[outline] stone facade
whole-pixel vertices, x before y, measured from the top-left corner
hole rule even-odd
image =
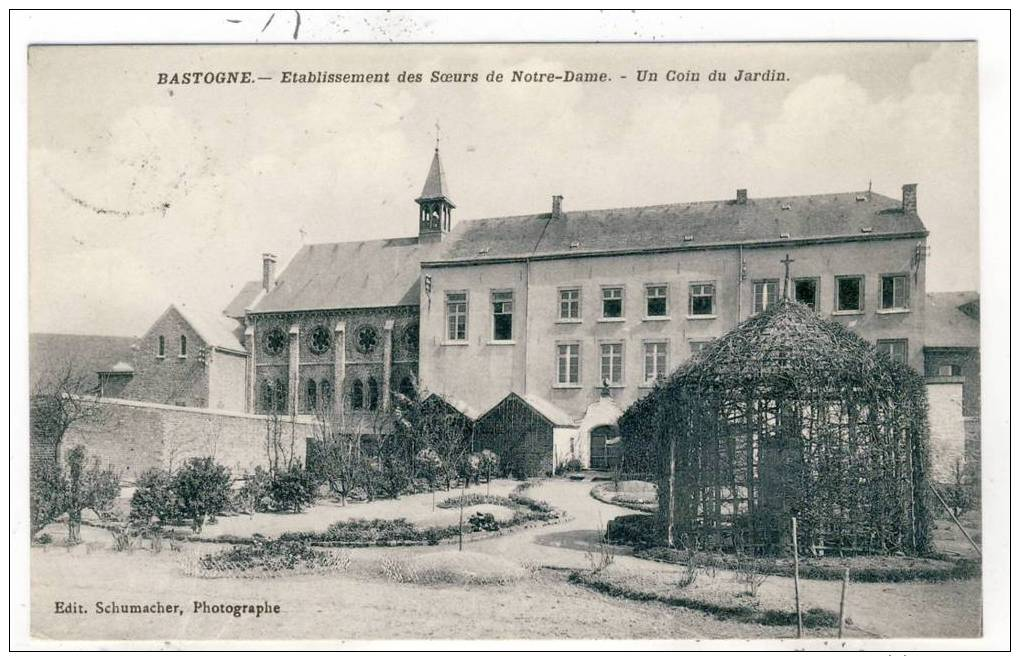
[[[431,292],[422,291],[421,378],[431,389],[484,411],[511,392],[540,396],[580,420],[588,406],[599,398],[603,380],[600,365],[601,344],[622,344],[622,375],[619,383],[611,385],[612,398],[624,409],[652,388],[644,378],[646,342],[666,343],[668,371],[674,369],[690,357],[697,345],[723,335],[752,314],[754,282],[763,279],[782,281],[784,256],[792,257],[791,279],[816,279],[818,287],[817,310],[821,316],[841,322],[870,341],[906,340],[907,362],[919,371],[923,368],[924,302],[912,303],[902,311],[879,310],[880,279],[883,274],[903,273],[909,282],[911,299],[925,298],[925,262],[916,260],[917,239],[887,239],[816,244],[804,244],[568,258],[459,266],[427,266],[424,271],[431,277]],[[468,337],[461,342],[446,341],[445,293],[467,292]],[[513,292],[513,340],[493,341],[491,294],[496,290]],[[864,311],[839,313],[835,307],[836,276],[859,275],[864,277]],[[557,380],[557,345],[577,344],[580,351],[580,376],[577,384],[560,384]],[[704,317],[690,314],[690,291],[693,283],[711,283],[715,289],[714,312]],[[623,288],[622,319],[602,319],[601,294],[605,287]],[[580,317],[574,321],[559,318],[559,291],[567,288],[580,290]],[[648,317],[645,311],[647,286],[666,286],[667,308],[665,317]]]
[[[963,401],[963,380],[957,376],[935,379],[928,379],[929,420],[932,480],[939,483],[955,483],[957,465],[961,468],[961,473],[966,471],[967,462],[965,422],[961,412]]]
[[[410,384],[418,369],[418,310],[412,306],[386,308],[313,312],[253,314],[249,316],[248,347],[254,351],[254,374],[250,409],[259,412],[270,411],[268,390],[284,381],[286,388],[286,403],[277,405],[277,412],[312,416],[325,397],[353,409],[355,397],[359,398],[358,409],[386,409],[393,392]],[[275,349],[274,335],[286,335],[286,342],[282,349]],[[322,341],[322,334],[329,335],[328,343]]]

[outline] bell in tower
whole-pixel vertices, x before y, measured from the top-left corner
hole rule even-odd
[[[419,206],[419,241],[440,241],[445,234],[449,232],[452,226],[452,210],[456,207],[449,196],[445,175],[439,154],[438,139],[432,162],[421,194],[415,201]]]

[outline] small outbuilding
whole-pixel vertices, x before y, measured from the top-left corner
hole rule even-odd
[[[659,492],[659,525],[663,542],[678,548],[746,550],[755,553],[783,553],[791,542],[791,518],[797,518],[799,550],[813,554],[924,553],[931,549],[927,404],[923,378],[908,366],[896,362],[838,323],[822,320],[809,307],[786,299],[714,341],[628,410],[618,421],[625,443],[651,443]]]
[[[475,421],[475,448],[492,450],[500,457],[501,467],[508,476],[527,477],[555,473],[558,464],[569,456],[577,437],[577,425],[570,416],[552,404],[538,397],[511,393]]]

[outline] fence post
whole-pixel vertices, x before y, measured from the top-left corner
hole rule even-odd
[[[838,637],[842,638],[844,633],[846,612],[846,603],[848,590],[850,582],[849,578],[850,572],[848,567],[844,569],[843,581],[841,593],[840,606]]]
[[[797,530],[797,517],[792,517],[792,535],[793,545],[794,567],[795,599],[797,618],[797,637],[801,639],[803,632],[803,624],[800,599],[799,574],[799,560]]]

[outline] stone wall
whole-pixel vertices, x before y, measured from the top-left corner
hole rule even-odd
[[[953,483],[955,479],[955,470],[958,461],[962,469],[967,465],[965,445],[965,426],[963,414],[963,379],[958,377],[928,378],[929,419],[932,461],[932,478],[937,483]]]
[[[126,480],[134,480],[145,470],[153,467],[174,468],[189,457],[211,456],[238,476],[259,466],[266,466],[265,444],[267,425],[267,417],[235,412],[173,406],[119,399],[102,399],[102,421],[72,427],[65,437],[62,450],[81,443],[87,447],[90,457],[98,457],[102,463],[111,465]],[[283,442],[289,446],[293,430],[294,451],[298,460],[303,460],[306,452],[306,441],[313,431],[313,421],[298,418],[293,421],[282,419],[284,425]]]

